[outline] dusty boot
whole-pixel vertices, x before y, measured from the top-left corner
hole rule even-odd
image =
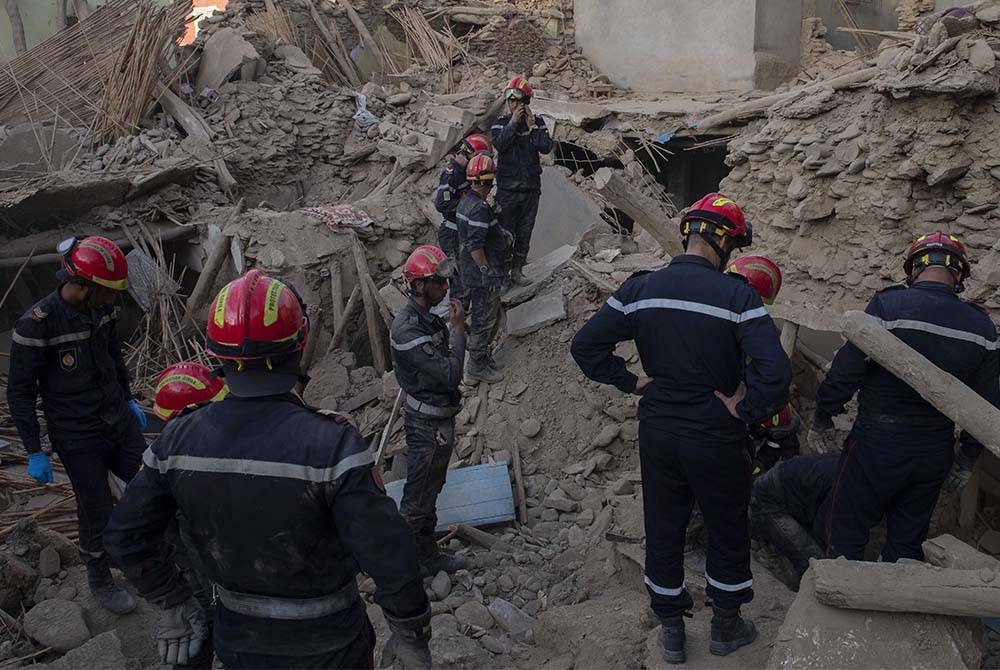
[[[466,377],[470,379],[493,384],[502,381],[504,377],[502,373],[487,361],[482,362],[472,361],[471,360],[466,370]]]
[[[658,643],[661,655],[664,661],[671,664],[681,664],[686,662],[685,644],[686,640],[685,625],[682,616],[661,619],[661,626],[658,637]]]
[[[102,558],[87,563],[88,582],[91,593],[102,607],[115,614],[123,615],[132,612],[136,607],[136,601],[129,593],[114,582],[107,559]]]
[[[530,284],[531,282],[523,273],[523,265],[515,265],[511,272],[511,280],[515,286],[524,286]]]
[[[441,571],[452,573],[466,568],[466,559],[441,552],[433,536],[417,535],[418,559],[424,576],[433,576]]]
[[[715,655],[724,656],[729,654],[741,647],[751,644],[757,638],[757,631],[755,626],[752,622],[742,618],[738,607],[734,609],[725,609],[713,606],[714,615],[711,622],[711,633],[710,652]]]

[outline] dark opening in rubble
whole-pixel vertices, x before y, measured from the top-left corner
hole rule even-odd
[[[650,175],[666,188],[677,209],[685,208],[707,193],[718,190],[720,183],[732,169],[724,163],[727,152],[726,144],[708,144],[714,138],[699,136],[695,137],[674,137],[664,144],[656,142],[652,151],[637,138],[624,137],[623,141],[635,152],[636,159],[640,161]]]
[[[588,177],[602,167],[608,167],[616,169],[622,169],[624,164],[616,157],[602,158],[596,153],[584,147],[564,141],[556,141],[554,155],[556,164],[567,168],[575,172],[580,170],[584,176]]]

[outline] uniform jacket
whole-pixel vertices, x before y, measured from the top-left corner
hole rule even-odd
[[[692,255],[680,255],[665,268],[628,279],[576,335],[571,346],[572,355],[584,373],[595,381],[611,384],[625,392],[633,392],[638,378],[626,369],[625,360],[613,354],[616,343],[634,339],[644,370],[653,380],[640,401],[639,418],[687,439],[703,442],[745,442],[747,426],[774,415],[787,402],[791,370],[774,325],[756,292],[744,279],[718,272],[708,260]],[[742,379],[747,383],[747,394],[737,409],[742,420],[734,419],[713,392],[733,395]]]
[[[443,215],[443,226],[457,232],[456,212],[460,201],[465,192],[469,191],[469,183],[466,178],[465,168],[457,164],[452,156],[448,161],[447,165],[440,175],[435,197],[435,209]]]
[[[1000,406],[1000,354],[998,350],[996,326],[984,311],[961,300],[948,285],[936,282],[920,282],[911,287],[893,286],[876,293],[864,311],[879,319],[883,326],[937,366],[971,387],[994,406]],[[845,403],[859,391],[859,413],[853,429],[854,437],[862,444],[897,444],[908,449],[953,448],[954,423],[934,408],[907,384],[865,356],[855,345],[848,343],[839,350],[824,381],[817,391],[816,423],[823,423],[843,411]],[[963,447],[976,456],[982,447],[971,436],[963,435]]]
[[[458,388],[463,376],[466,338],[464,332],[449,334],[446,324],[440,317],[423,309],[411,300],[402,309],[394,320],[390,337],[394,370],[400,386],[407,395],[421,402],[438,407],[457,407],[462,399]]]
[[[535,115],[536,129],[530,129],[525,121],[518,124],[513,123],[511,115],[507,114],[497,118],[491,129],[492,142],[497,154],[497,185],[499,189],[519,191],[540,191],[542,170],[539,155],[550,153],[553,147],[552,140],[541,116]]]
[[[470,189],[462,198],[456,213],[459,228],[460,256],[460,268],[464,285],[468,287],[477,287],[500,288],[507,263],[508,250],[510,246],[510,236],[499,224],[495,210],[482,196]],[[471,252],[480,249],[484,250],[490,271],[484,275],[472,257]]]
[[[832,489],[838,468],[839,454],[805,454],[780,462],[766,475],[755,481],[750,504],[754,515],[788,514],[806,529],[812,529],[821,505]]]
[[[127,370],[122,356],[121,345],[115,330],[117,310],[107,309],[78,311],[61,298],[57,289],[28,310],[16,323],[12,336],[11,357],[7,393],[11,414],[26,450],[30,453],[40,450],[40,433],[35,401],[40,393],[50,435],[55,440],[100,432],[129,418],[127,402],[131,397]]]
[[[376,602],[394,617],[415,617],[427,607],[412,532],[372,477],[372,457],[358,432],[341,419],[316,412],[292,394],[259,398],[229,397],[171,421],[143,456],[143,466],[116,507],[105,533],[105,547],[144,597],[160,603],[176,602],[186,596],[162,536],[173,516],[179,517],[181,533],[195,549],[200,569],[208,580],[231,591],[280,598],[311,598],[336,593],[364,571],[377,582]],[[267,654],[309,655],[342,648],[356,636],[365,614],[360,600],[350,609],[307,621],[264,619],[237,614],[220,605],[216,633],[227,649]]]

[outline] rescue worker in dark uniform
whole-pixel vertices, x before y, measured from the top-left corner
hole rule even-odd
[[[740,616],[740,605],[753,599],[748,514],[752,470],[747,449],[747,427],[775,414],[787,401],[791,370],[774,325],[755,290],[741,277],[723,273],[732,250],[751,244],[751,230],[741,210],[731,199],[713,193],[696,202],[682,217],[681,229],[687,253],[674,258],[666,268],[628,279],[576,335],[570,352],[587,377],[642,396],[639,405],[639,438],[646,540],[645,580],[653,610],[662,623],[658,642],[665,662],[680,663],[686,659],[683,616],[694,604],[684,584],[684,537],[694,503],[698,503],[709,532],[706,577],[714,611],[710,652],[723,656],[756,639],[756,628]],[[647,377],[639,378],[627,370],[623,359],[613,354],[617,342],[634,339]]]
[[[442,223],[438,231],[439,246],[457,267],[459,255],[459,241],[457,221],[455,215],[461,198],[470,187],[466,177],[466,168],[470,159],[478,153],[492,153],[492,146],[489,139],[484,134],[477,133],[468,136],[462,142],[459,150],[450,158],[440,176],[435,198],[435,208],[443,217]],[[466,309],[468,305],[460,273],[456,272],[450,279],[450,297],[459,300]]]
[[[485,154],[477,154],[470,160],[465,173],[471,187],[462,198],[456,213],[459,229],[462,280],[470,303],[470,332],[468,340],[469,363],[466,373],[470,379],[491,383],[502,381],[504,375],[498,370],[490,350],[490,346],[499,318],[501,291],[509,272],[507,257],[512,241],[511,235],[499,223],[493,206],[486,200],[497,172],[493,159]]]
[[[515,77],[508,83],[504,94],[507,100],[508,113],[497,118],[491,129],[492,142],[497,152],[497,186],[496,201],[500,208],[499,215],[501,224],[514,236],[512,277],[513,283],[521,285],[529,283],[522,273],[526,264],[540,199],[542,169],[539,155],[552,152],[553,143],[542,117],[534,114],[529,107],[533,91],[528,81],[521,77]]]
[[[119,615],[135,609],[134,598],[114,582],[101,537],[114,503],[107,479],[109,471],[127,483],[138,471],[146,444],[141,432],[147,419],[131,396],[128,375],[116,329],[118,311],[114,304],[120,292],[128,288],[128,269],[125,255],[112,241],[98,236],[62,241],[58,249],[63,258],[59,287],[20,317],[13,331],[7,395],[10,411],[29,459],[28,474],[41,484],[53,482],[51,463],[42,448],[35,401],[40,393],[50,441],[70,479],[76,499],[81,559],[85,562],[91,593],[103,607]]]
[[[161,372],[156,382],[153,413],[165,423],[190,413],[213,402],[221,401],[228,393],[228,388],[220,375],[202,364],[194,362],[181,362],[170,365]],[[205,614],[208,635],[199,653],[189,659],[186,665],[173,667],[211,668],[214,654],[211,636],[213,609],[211,583],[205,578],[190,540],[180,537],[179,513],[167,528],[167,538],[174,549],[174,559],[182,577],[191,588],[193,595]]]
[[[802,421],[789,403],[776,414],[763,422],[749,426],[750,451],[753,462],[753,476],[756,477],[769,469],[780,460],[786,460],[800,453],[800,446],[798,434]],[[727,268],[726,272],[744,277],[756,291],[765,305],[773,304],[781,288],[782,278],[779,266],[766,256],[758,255],[744,255],[734,260]]]
[[[820,508],[833,487],[839,460],[838,454],[808,454],[781,461],[756,479],[753,485],[750,504],[752,524],[757,533],[790,561],[799,579],[808,568],[810,558],[822,558],[824,554],[821,530],[816,524]]]
[[[393,321],[390,339],[396,379],[405,393],[404,425],[407,449],[407,476],[399,510],[416,534],[418,557],[425,574],[433,576],[440,571],[453,572],[465,567],[465,560],[440,553],[434,535],[437,525],[436,500],[444,485],[455,437],[455,416],[460,410],[461,395],[459,388],[463,375],[466,340],[464,311],[459,301],[451,298],[449,318],[451,334],[443,319],[430,312],[448,294],[450,278],[455,274],[454,264],[442,250],[432,246],[419,246],[404,264],[404,277],[408,286],[409,300]]]
[[[839,350],[818,392],[810,439],[818,451],[827,450],[834,431],[832,419],[856,393],[860,394],[858,415],[841,453],[837,483],[820,512],[826,525],[823,536],[828,556],[861,560],[871,529],[885,517],[888,533],[880,558],[890,563],[902,558],[923,560],[922,548],[939,492],[951,473],[957,487],[965,483],[983,446],[964,432],[956,455],[953,422],[921,397],[918,392],[873,361],[850,342]],[[880,320],[885,328],[938,367],[962,381],[995,406],[1000,406],[1000,357],[995,324],[983,310],[957,298],[971,270],[964,245],[955,238],[939,231],[919,237],[908,249],[904,263],[906,286],[891,286],[876,293],[864,311]]]
[[[178,571],[163,533],[178,514],[182,537],[189,538],[206,577],[213,583],[217,599],[214,634],[215,652],[226,668],[372,668],[374,635],[355,582],[360,570],[377,582],[376,601],[383,607],[392,635],[385,648],[408,668],[429,668],[430,607],[423,587],[412,533],[372,475],[372,456],[357,430],[338,414],[309,408],[292,389],[301,379],[300,360],[308,335],[307,311],[293,288],[254,269],[222,288],[210,308],[206,333],[208,352],[222,360],[229,396],[171,421],[143,456],[144,467],[129,485],[105,532],[106,544],[140,594],[163,610],[157,636],[161,661],[182,664],[198,653],[207,634],[203,613]]]

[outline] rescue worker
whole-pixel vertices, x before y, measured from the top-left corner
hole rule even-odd
[[[221,375],[201,364],[194,362],[181,362],[170,365],[161,372],[156,382],[153,412],[165,423],[224,398],[229,391]],[[173,667],[211,668],[214,654],[211,637],[212,627],[211,615],[214,610],[212,603],[212,585],[205,579],[191,545],[191,540],[181,538],[178,519],[167,527],[167,538],[175,550],[174,558],[182,577],[191,588],[194,596],[205,615],[208,635],[199,653],[189,659],[186,665]]]
[[[733,250],[751,244],[751,228],[740,208],[730,199],[713,192],[695,203],[681,218],[686,253],[675,257],[666,268],[628,279],[576,335],[570,348],[574,358],[587,377],[642,396],[639,405],[639,444],[646,541],[645,580],[653,610],[662,623],[659,639],[661,654],[668,663],[683,663],[686,657],[683,616],[694,604],[684,584],[684,535],[695,501],[699,505],[709,533],[706,574],[707,592],[713,603],[710,652],[724,656],[756,639],[755,625],[740,616],[740,605],[753,599],[748,514],[752,472],[747,451],[747,427],[775,414],[787,402],[791,373],[775,327],[755,290],[741,277],[723,273]],[[617,342],[634,340],[647,377],[640,378],[626,369],[625,360],[613,354]]]
[[[808,454],[781,461],[754,481],[750,504],[752,524],[757,533],[790,561],[800,580],[808,567],[810,558],[822,558],[824,554],[821,528],[816,523],[821,505],[832,489],[836,475],[839,458],[838,454]]]
[[[529,254],[531,237],[539,207],[542,168],[539,155],[552,152],[553,143],[542,117],[534,114],[530,107],[533,91],[528,81],[522,77],[513,77],[504,90],[508,113],[498,117],[491,128],[492,142],[497,152],[497,191],[496,198],[501,223],[514,237],[511,279],[515,284],[522,285],[529,283],[522,273]]]
[[[477,132],[462,140],[459,150],[450,158],[440,176],[435,198],[435,208],[443,217],[442,223],[438,231],[439,248],[444,251],[457,267],[459,253],[458,226],[455,216],[459,202],[464,194],[470,188],[466,176],[466,168],[470,159],[478,153],[492,153],[492,146],[488,137]],[[464,307],[468,306],[460,273],[456,271],[450,279],[450,297],[461,301]]]
[[[490,350],[490,346],[499,318],[501,291],[508,273],[507,254],[512,242],[511,235],[499,224],[494,208],[487,199],[496,175],[494,159],[485,154],[477,154],[469,162],[465,172],[471,187],[462,198],[456,213],[461,251],[460,270],[470,305],[471,330],[468,340],[469,364],[466,373],[469,379],[492,383],[502,382],[503,374],[498,370]]]
[[[829,556],[861,560],[871,529],[885,517],[888,537],[880,553],[883,561],[894,562],[902,558],[923,560],[922,542],[926,539],[932,514],[942,485],[952,472],[956,487],[964,485],[983,446],[963,432],[959,454],[955,453],[954,423],[921,397],[918,392],[873,361],[850,342],[840,349],[817,392],[816,409],[810,439],[817,451],[827,451],[834,432],[832,417],[843,412],[845,404],[858,392],[858,415],[841,453],[837,482],[821,513],[826,526],[823,537]],[[919,237],[906,251],[904,266],[907,284],[888,287],[876,293],[864,311],[880,320],[884,327],[935,365],[966,384],[995,406],[1000,406],[1000,356],[995,325],[983,310],[957,298],[971,272],[965,246],[956,238],[939,231]]]
[[[134,598],[114,582],[101,536],[113,507],[108,471],[128,483],[138,470],[146,444],[141,432],[147,423],[145,415],[131,395],[128,374],[116,329],[118,310],[114,303],[129,283],[126,256],[112,241],[99,236],[65,239],[57,248],[62,257],[58,288],[27,311],[17,322],[13,331],[7,395],[10,412],[29,458],[28,474],[41,484],[53,482],[52,466],[42,447],[35,402],[40,393],[50,441],[70,480],[76,498],[81,558],[86,566],[90,591],[102,607],[117,614],[125,614],[136,608]]]
[[[753,476],[756,477],[769,469],[780,460],[786,460],[800,453],[800,446],[798,434],[801,424],[800,418],[789,403],[776,414],[765,421],[749,426],[750,451],[753,462]],[[772,305],[780,290],[782,283],[782,276],[779,266],[768,257],[760,255],[744,255],[734,260],[727,269],[728,273],[740,275],[745,278],[756,291],[765,305]]]
[[[358,432],[342,416],[309,408],[292,390],[301,377],[300,360],[310,330],[304,304],[291,286],[253,269],[221,289],[210,308],[206,334],[208,352],[222,360],[229,393],[224,399],[170,421],[142,458],[144,466],[127,489],[105,532],[106,544],[140,594],[162,610],[157,637],[161,661],[182,664],[199,652],[207,633],[203,614],[175,565],[163,532],[178,513],[182,536],[190,539],[206,577],[213,583],[217,597],[214,636],[216,654],[226,668],[372,668],[375,637],[355,582],[360,569],[374,578],[377,588],[375,599],[383,608],[392,634],[386,652],[402,659],[406,668],[429,668],[430,607],[421,580],[412,533],[373,477],[371,455]]]
[[[394,370],[399,384],[406,395],[404,417],[407,451],[407,476],[399,510],[416,534],[418,558],[426,575],[434,575],[441,571],[452,572],[465,568],[465,561],[457,557],[447,556],[439,551],[434,535],[437,525],[436,500],[444,485],[455,437],[455,416],[460,410],[461,395],[459,388],[463,375],[466,340],[464,310],[459,300],[451,299],[449,317],[451,332],[443,319],[429,311],[444,300],[449,291],[449,280],[455,273],[454,263],[442,250],[432,246],[419,246],[404,264],[404,277],[408,287],[409,300],[394,319],[390,337]]]

